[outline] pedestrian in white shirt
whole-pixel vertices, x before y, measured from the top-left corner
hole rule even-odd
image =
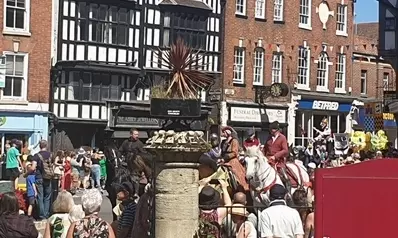
[[[268,208],[261,212],[259,220],[259,230],[262,238],[303,238],[304,236],[303,225],[299,215],[298,211],[287,206],[285,199],[287,193],[285,188],[281,185],[277,184],[270,189],[270,205]]]

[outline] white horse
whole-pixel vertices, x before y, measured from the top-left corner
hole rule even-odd
[[[245,156],[246,170],[246,178],[249,182],[251,188],[250,192],[253,199],[253,205],[257,207],[260,206],[268,206],[270,201],[269,196],[269,190],[273,185],[278,184],[283,185],[283,184],[275,169],[269,165],[267,159],[261,152],[258,147],[254,146],[246,148]]]
[[[262,153],[258,147],[254,146],[246,148],[245,158],[246,168],[246,177],[251,187],[251,193],[253,200],[254,206],[264,205],[268,206],[269,202],[269,189],[275,184],[279,184],[284,186],[282,181],[277,172],[276,169],[269,164],[267,159]],[[308,187],[310,180],[309,176],[305,167],[300,160],[295,160],[295,163],[287,163],[286,166],[294,173],[296,178],[297,178],[299,187],[303,187],[307,192],[307,199],[308,205],[311,205],[312,199],[312,193],[309,192]],[[292,194],[299,188],[297,187],[295,188],[291,188],[290,194]]]

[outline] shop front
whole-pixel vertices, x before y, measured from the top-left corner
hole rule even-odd
[[[306,146],[308,144],[308,140],[313,138],[317,136],[317,130],[321,130],[321,121],[326,118],[333,133],[345,133],[351,131],[351,114],[352,102],[327,101],[321,100],[308,99],[304,99],[298,101],[297,109],[295,113],[295,137],[294,144]]]
[[[33,151],[38,151],[38,144],[41,139],[48,140],[48,120],[47,113],[40,114],[40,113],[11,112],[0,112],[0,128],[1,150],[1,154],[5,153],[4,152],[5,146],[10,140],[15,139],[21,140],[23,143],[23,147],[29,148]]]
[[[232,127],[236,130],[238,134],[238,138],[241,144],[247,137],[249,129],[254,129],[259,139],[262,143],[266,140],[269,134],[269,124],[275,121],[279,122],[283,133],[286,135],[287,129],[287,113],[286,109],[276,108],[265,108],[256,106],[248,107],[229,105],[229,119],[227,124]]]

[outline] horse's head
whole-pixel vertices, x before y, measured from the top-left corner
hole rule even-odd
[[[257,156],[261,153],[260,146],[258,146],[252,145],[254,146],[245,147],[245,156],[247,156],[252,157]]]
[[[269,165],[265,160],[264,156],[247,156],[245,157],[246,171],[246,177],[248,180],[252,180],[253,178],[258,176],[264,168],[264,166],[269,166]]]

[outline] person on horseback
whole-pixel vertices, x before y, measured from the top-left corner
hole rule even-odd
[[[257,146],[256,147],[260,145],[260,142],[256,135],[255,131],[254,129],[250,129],[248,132],[248,138],[244,141],[243,146],[244,144],[244,148],[248,148],[253,146]]]
[[[263,154],[267,157],[270,164],[275,165],[280,176],[288,192],[291,190],[291,183],[286,171],[286,159],[289,154],[288,143],[286,138],[280,131],[279,121],[275,121],[269,125],[270,135],[266,141],[264,145],[264,149]]]
[[[136,154],[139,153],[144,153],[144,145],[139,139],[139,131],[136,129],[131,129],[130,132],[130,138],[126,139],[122,144],[119,149],[120,153],[124,156],[127,156],[127,154],[132,153]]]
[[[239,160],[239,144],[236,131],[232,128],[227,126],[227,127],[222,128],[223,137],[227,139],[222,140],[221,147],[221,159],[217,162],[223,164],[231,168],[230,169],[235,176],[239,184],[243,189],[245,191],[249,191],[249,185],[246,180],[246,174],[245,169]]]
[[[218,166],[217,162],[221,157],[221,150],[219,140],[219,138],[217,134],[214,133],[210,135],[210,143],[212,148],[207,152],[202,155],[199,159],[199,163],[203,165],[207,166],[213,170],[213,173],[217,171]]]

